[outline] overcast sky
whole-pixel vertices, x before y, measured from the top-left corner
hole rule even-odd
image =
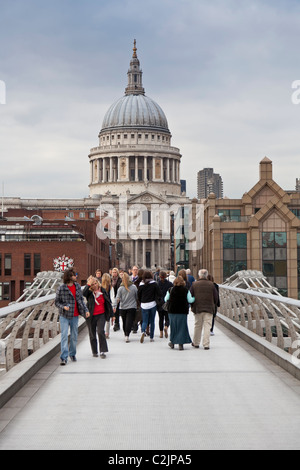
[[[300,80],[299,54],[300,34],[300,0],[206,0],[50,0],[0,0],[0,85],[6,85],[5,104],[0,104],[0,183],[4,182],[4,196],[51,198],[73,198],[89,196],[89,150],[98,145],[98,136],[105,113],[112,103],[124,95],[134,39],[137,39],[137,52],[143,72],[143,83],[147,96],[155,100],[164,110],[172,136],[172,145],[181,150],[181,178],[187,180],[187,192],[190,197],[196,196],[196,173],[205,167],[211,167],[222,176],[225,196],[238,199],[258,181],[260,161],[266,156],[273,161],[273,178],[284,189],[294,189],[296,177],[300,177],[300,104],[294,104],[292,98],[298,91],[292,88],[293,81]]]

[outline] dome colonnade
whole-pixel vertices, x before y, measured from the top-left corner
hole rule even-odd
[[[129,191],[133,194],[139,194],[145,190],[145,184],[148,190],[155,192],[163,190],[168,194],[180,196],[180,162],[181,156],[178,148],[171,146],[171,135],[166,117],[160,106],[153,100],[146,96],[142,83],[142,72],[136,53],[136,44],[134,43],[133,55],[128,72],[128,85],[125,90],[125,95],[114,103],[105,114],[99,136],[99,146],[91,149],[89,154],[90,166],[90,196],[104,195],[108,192],[117,195],[124,194]]]

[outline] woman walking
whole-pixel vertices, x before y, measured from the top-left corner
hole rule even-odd
[[[114,289],[114,299],[115,299],[112,305],[113,305],[114,317],[114,326],[113,330],[116,331],[120,330],[119,317],[119,307],[116,301],[116,296],[118,289],[122,283],[122,279],[120,275],[119,271],[115,266],[112,270],[111,284],[113,289]]]
[[[115,301],[115,292],[113,288],[112,287],[111,280],[111,276],[107,273],[103,273],[102,278],[101,287],[106,291],[110,299],[112,306],[114,305]],[[109,339],[110,329],[110,324],[114,325],[113,324],[114,320],[114,316],[112,316],[105,324],[105,335],[107,339]]]
[[[99,282],[96,278],[90,276],[84,289],[83,294],[87,300],[87,304],[90,314],[90,316],[87,321],[92,352],[94,357],[98,357],[98,345],[100,350],[100,357],[104,359],[108,350],[106,338],[104,329],[106,321],[109,321],[112,314],[112,308],[110,299],[105,289],[102,288]],[[98,342],[97,339],[97,334],[98,336]]]
[[[157,283],[153,279],[152,273],[146,269],[143,274],[143,279],[139,286],[138,291],[138,299],[140,303],[141,307],[142,315],[142,334],[140,340],[143,344],[146,333],[146,329],[149,322],[150,326],[150,341],[153,342],[154,340],[155,318],[157,306],[160,304],[161,294]]]
[[[163,331],[164,333],[166,338],[168,338],[168,332],[169,322],[168,313],[167,311],[163,309],[163,305],[159,307],[158,312],[159,316],[159,320],[160,338],[163,338]],[[158,286],[161,292],[161,297],[164,298],[167,292],[174,285],[169,281],[167,279],[167,275],[165,271],[160,271],[158,283]]]
[[[125,341],[129,343],[129,338],[130,334],[136,314],[137,304],[137,288],[132,282],[128,274],[124,272],[123,277],[122,283],[119,288],[117,292],[117,301],[119,302],[120,314],[122,318],[124,335],[125,335]]]
[[[165,297],[165,302],[169,301],[169,310],[168,308],[170,325],[170,341],[168,345],[173,349],[175,344],[179,344],[179,350],[183,350],[184,346],[182,345],[192,343],[192,341],[189,334],[187,320],[187,316],[189,312],[189,303],[193,303],[195,299],[194,298],[186,287],[184,279],[179,275],[174,281],[174,285],[167,293]]]

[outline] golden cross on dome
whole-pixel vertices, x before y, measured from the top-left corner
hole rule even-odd
[[[137,52],[136,43],[136,39],[134,39],[134,43],[133,54],[133,58],[137,58],[137,57],[136,50]]]

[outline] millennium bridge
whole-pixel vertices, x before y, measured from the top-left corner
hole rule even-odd
[[[221,304],[218,312],[209,351],[186,344],[183,351],[168,348],[168,339],[159,337],[157,323],[154,343],[146,339],[141,345],[138,334],[131,334],[129,343],[125,343],[122,331],[111,331],[108,342],[109,352],[105,361],[92,356],[85,320],[81,318],[76,362],[70,362],[64,367],[60,367],[60,336],[58,312],[54,304],[55,294],[50,294],[15,303],[0,310],[0,450],[7,450],[162,450],[300,450],[300,301],[284,297],[265,287],[255,273],[240,287],[223,284],[219,285]],[[193,314],[189,313],[188,320],[191,337],[193,333]]]

